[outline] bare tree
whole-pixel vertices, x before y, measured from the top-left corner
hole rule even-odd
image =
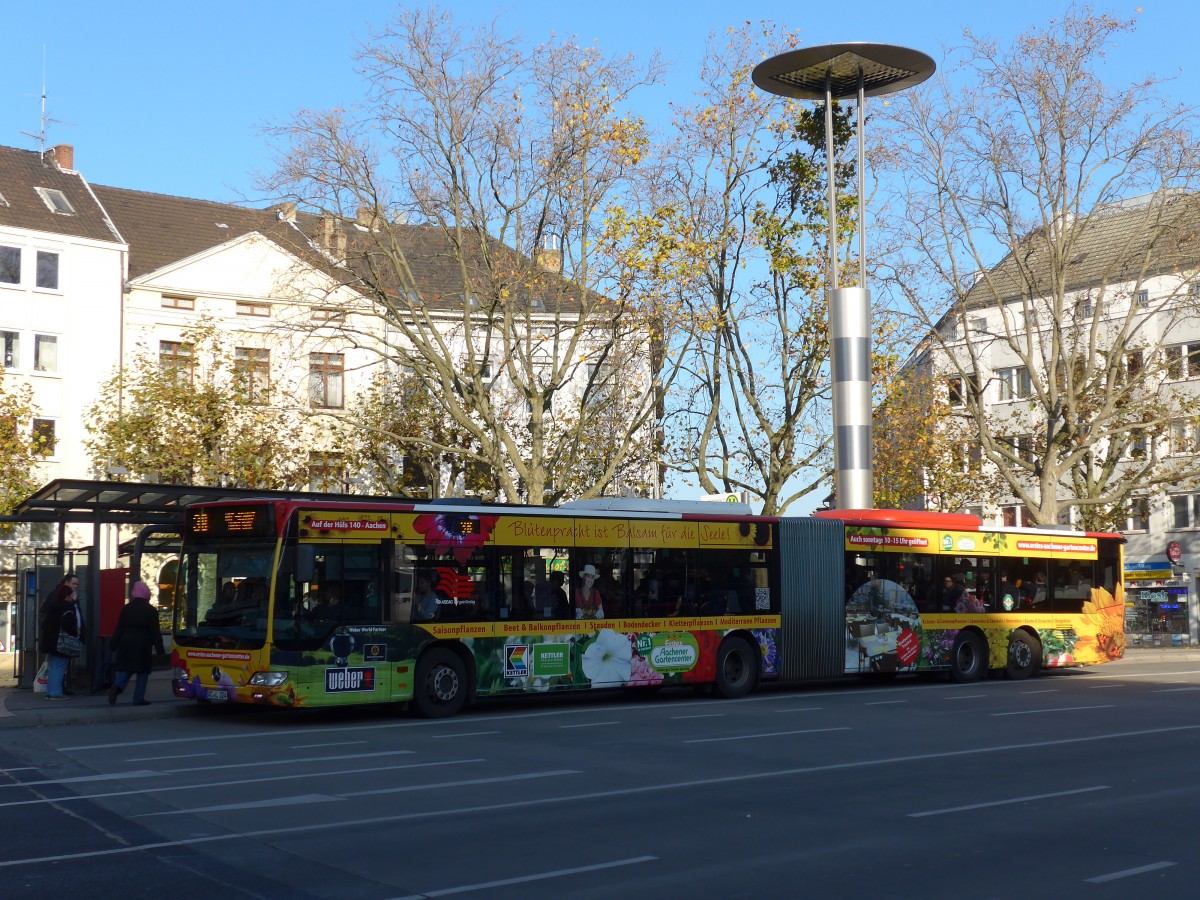
[[[1197,241],[1200,211],[1193,196],[1200,168],[1194,111],[1164,99],[1156,77],[1120,87],[1105,83],[1103,67],[1108,46],[1134,23],[1073,6],[1063,18],[1020,35],[1009,48],[966,32],[961,63],[943,74],[934,88],[903,93],[889,107],[901,190],[897,233],[907,238],[910,267],[900,273],[908,298],[928,328],[945,397],[969,422],[996,487],[1023,505],[1037,523],[1054,523],[1074,507],[1085,525],[1109,524],[1134,495],[1197,475],[1197,459],[1165,452],[1169,434],[1200,411],[1193,398],[1164,384],[1178,376],[1167,348],[1197,311],[1192,285],[1200,258]]]
[[[657,78],[657,60],[639,70],[630,59],[607,58],[595,49],[557,40],[529,49],[489,27],[465,35],[441,9],[399,11],[395,20],[361,48],[358,59],[368,95],[357,107],[302,112],[269,131],[282,147],[277,170],[264,181],[266,189],[306,210],[320,211],[318,248],[338,268],[336,289],[322,298],[305,282],[308,303],[337,305],[336,340],[368,348],[397,373],[417,379],[436,410],[439,426],[391,437],[425,455],[454,455],[494,473],[496,493],[505,499],[552,503],[565,496],[586,497],[643,484],[656,424],[663,367],[653,365],[655,346],[661,346],[662,311],[637,290],[638,276],[623,265],[625,234],[612,228],[638,174],[647,141],[641,122],[621,111],[631,92]],[[586,480],[576,477],[583,458],[590,460]]]
[[[689,341],[680,354],[682,371],[668,405],[673,466],[696,477],[704,491],[745,490],[762,501],[764,514],[776,514],[828,483],[831,441],[827,319],[825,287],[828,251],[823,107],[786,101],[754,89],[749,74],[766,53],[796,45],[796,36],[779,28],[747,26],[710,40],[702,67],[696,104],[676,111],[677,143],[667,152],[659,192],[662,248],[677,257],[675,290],[689,319]],[[858,162],[850,153],[849,111],[839,106],[835,116],[835,175],[839,197],[837,240],[849,272],[859,200],[850,193]]]

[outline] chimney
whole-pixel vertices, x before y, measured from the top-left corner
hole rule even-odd
[[[373,230],[379,228],[383,220],[377,208],[365,205],[358,207],[356,215],[356,220],[357,224],[365,228]]]
[[[61,170],[71,170],[74,168],[73,163],[73,145],[67,144],[59,144],[49,149],[49,155],[57,167]]]
[[[555,234],[547,233],[542,236],[535,257],[537,265],[544,271],[556,275],[562,275],[563,261],[559,237]]]
[[[280,221],[292,224],[296,223],[297,209],[297,205],[295,202],[287,201],[281,204],[278,210],[278,216]]]

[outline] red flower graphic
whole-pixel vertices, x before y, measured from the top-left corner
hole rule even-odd
[[[489,515],[438,514],[423,514],[414,519],[413,528],[424,536],[426,545],[440,555],[451,552],[460,564],[468,563],[476,548],[486,545],[499,516]]]

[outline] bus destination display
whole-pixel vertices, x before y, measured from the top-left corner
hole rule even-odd
[[[203,537],[229,536],[234,537],[250,537],[269,536],[273,535],[272,520],[272,510],[266,506],[244,506],[189,510],[188,518],[188,531],[192,536]]]

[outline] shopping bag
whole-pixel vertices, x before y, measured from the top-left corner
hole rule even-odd
[[[35,693],[46,693],[48,684],[48,660],[43,662],[37,673],[34,683],[33,689]]]

